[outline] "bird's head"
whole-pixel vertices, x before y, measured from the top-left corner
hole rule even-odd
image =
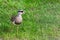
[[[23,10],[18,10],[18,15],[20,15],[24,13]]]

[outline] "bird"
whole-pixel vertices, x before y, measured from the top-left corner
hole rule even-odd
[[[23,11],[24,10],[18,10],[18,14],[16,16],[12,16],[11,19],[12,23],[15,24],[21,24],[23,19],[22,17]]]

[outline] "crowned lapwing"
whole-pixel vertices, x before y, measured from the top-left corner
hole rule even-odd
[[[15,24],[21,24],[22,20],[22,18],[23,10],[18,10],[18,14],[16,16],[12,16],[11,19],[12,23]]]

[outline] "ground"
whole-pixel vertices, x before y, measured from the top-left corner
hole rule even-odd
[[[60,40],[60,0],[0,0],[0,39],[3,40]],[[21,9],[25,11],[23,12],[26,13],[22,15],[23,17],[23,22],[19,25],[13,25],[10,20],[12,15],[17,15],[17,11]]]

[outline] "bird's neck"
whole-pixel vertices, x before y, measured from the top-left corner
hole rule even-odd
[[[22,15],[22,12],[18,12],[18,15]]]
[[[20,17],[23,15],[18,15]]]
[[[20,12],[18,12],[18,16],[21,17],[22,15],[22,13]]]

